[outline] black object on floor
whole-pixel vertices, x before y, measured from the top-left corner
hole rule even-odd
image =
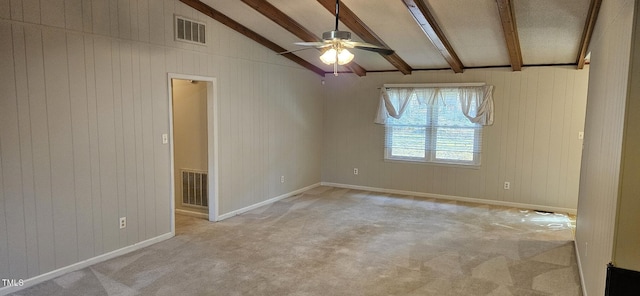
[[[606,283],[605,296],[636,296],[640,294],[640,272],[616,267],[610,262],[607,267],[607,278]]]

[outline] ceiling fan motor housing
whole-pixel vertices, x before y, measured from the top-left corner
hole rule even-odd
[[[351,33],[347,31],[327,31],[329,32],[324,32],[322,36],[324,41],[325,40],[332,40],[336,39],[343,40],[350,40],[351,38]]]

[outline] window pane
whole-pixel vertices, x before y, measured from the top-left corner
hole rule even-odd
[[[425,129],[418,127],[394,126],[391,131],[391,155],[396,157],[425,158]]]
[[[436,132],[437,137],[436,144],[436,159],[443,160],[473,161],[474,144],[475,136],[475,130],[467,128],[439,128]]]

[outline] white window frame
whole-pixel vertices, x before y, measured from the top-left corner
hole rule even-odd
[[[438,159],[436,155],[438,151],[436,150],[437,136],[438,128],[432,127],[435,119],[437,122],[437,116],[434,116],[435,108],[428,108],[427,119],[427,126],[413,125],[420,128],[425,127],[425,148],[424,146],[425,157],[400,156],[394,155],[392,150],[393,144],[389,147],[385,144],[384,153],[384,159],[391,161],[401,161],[423,163],[448,164],[475,167],[481,166],[482,141],[483,133],[482,134],[483,126],[475,128],[471,127],[467,128],[463,127],[458,127],[462,129],[474,129],[474,140],[473,138],[474,148],[473,159],[469,161],[457,159]],[[477,86],[485,84],[468,84],[448,85],[425,84],[421,85],[396,85],[396,87],[410,86],[413,87],[440,87],[453,88],[467,86]],[[392,141],[393,128],[385,127],[385,143]]]

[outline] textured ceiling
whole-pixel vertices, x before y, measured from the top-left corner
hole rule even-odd
[[[447,1],[435,0],[426,1],[453,47],[463,63],[466,67],[509,65],[509,58],[500,19],[495,0],[451,0]]]
[[[510,6],[513,12],[524,66],[533,65],[576,64],[582,42],[582,37],[589,13],[590,0],[512,0]],[[483,67],[510,66],[511,62],[498,6],[499,2],[511,2],[502,0],[413,0],[417,2],[422,1],[433,17],[451,46],[451,50],[458,56],[464,67]],[[449,64],[443,55],[426,35],[413,17],[403,0],[342,0],[342,8],[351,10],[371,31],[396,52],[399,58],[415,70],[450,68]],[[200,0],[205,4],[245,26],[287,50],[293,50],[301,48],[292,43],[304,41],[240,0]],[[335,18],[333,14],[316,0],[267,0],[267,2],[319,38],[323,32],[333,30]],[[398,71],[397,67],[379,54],[360,50],[352,50],[357,57],[353,60],[367,71]],[[326,72],[332,72],[332,67],[319,62],[320,51],[313,49],[295,52],[296,55]],[[340,30],[354,32],[340,21]],[[362,36],[351,33],[354,40],[361,41]],[[349,72],[348,67],[340,67],[340,71]]]
[[[575,63],[589,5],[589,1],[575,0],[568,1],[544,0],[515,0],[514,5],[520,38],[523,58],[526,64],[544,64]]]

